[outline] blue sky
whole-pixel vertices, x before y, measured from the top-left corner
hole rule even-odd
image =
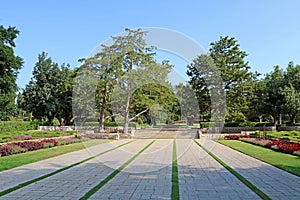
[[[218,40],[220,36],[231,36],[237,39],[242,50],[248,53],[247,59],[252,71],[258,71],[262,73],[270,72],[275,64],[285,68],[290,60],[300,65],[300,1],[294,0],[279,1],[275,0],[271,1],[243,0],[179,1],[162,0],[158,1],[118,1],[114,0],[108,1],[92,0],[80,1],[46,0],[42,1],[32,0],[12,0],[1,2],[0,13],[0,24],[6,26],[16,26],[21,32],[16,41],[17,46],[15,50],[16,54],[24,59],[24,66],[20,72],[18,79],[18,85],[22,88],[30,79],[38,54],[44,51],[57,63],[70,63],[72,68],[78,66],[78,59],[88,56],[97,45],[112,36],[121,32],[126,28],[151,27],[167,28],[178,31],[190,37],[196,41],[207,51],[211,42]],[[184,61],[174,60],[179,73],[184,73]]]

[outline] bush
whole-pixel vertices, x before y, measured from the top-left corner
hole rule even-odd
[[[5,132],[20,131],[24,131],[33,130],[37,129],[37,125],[33,122],[23,121],[0,121],[0,132]]]
[[[250,135],[246,134],[229,134],[231,135],[227,135],[223,138],[226,139],[233,140],[237,140],[241,138],[250,138]]]
[[[255,126],[254,124],[254,127],[263,127],[264,125],[267,126],[271,126],[275,125],[271,122],[254,122]]]
[[[239,126],[239,122],[225,122],[225,127],[238,127]]]

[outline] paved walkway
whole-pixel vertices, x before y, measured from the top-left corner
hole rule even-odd
[[[121,140],[119,141],[107,142],[103,144],[98,145],[78,151],[69,153],[48,159],[41,161],[25,165],[8,170],[0,172],[0,191],[10,188],[19,184],[39,177],[50,173],[62,168],[73,164],[81,161],[89,157],[93,156],[97,154],[113,148],[121,144],[124,144],[130,140]]]
[[[131,163],[120,173],[116,177],[106,184],[96,193],[90,199],[100,200],[98,199],[170,199],[172,186],[171,182],[172,162],[173,140],[158,140],[152,145],[141,155]]]
[[[178,161],[179,182],[179,186],[180,194],[181,199],[260,199],[256,194],[247,187],[228,171],[220,164],[210,156],[201,148],[194,142],[190,143],[189,141],[185,140],[177,140],[177,150],[178,154],[182,154]]]
[[[173,139],[158,139],[141,154],[137,153],[151,143],[152,139],[137,140],[78,165],[0,197],[1,199],[78,199],[83,196],[94,187],[109,176],[113,172],[136,155],[136,158],[91,196],[90,199],[170,199],[172,191],[172,171]],[[257,195],[241,182],[190,139],[176,139],[180,199],[260,199]],[[295,176],[250,157],[210,140],[197,140],[204,146],[273,199],[300,199],[300,177]],[[9,170],[0,172],[0,191],[14,186],[18,184],[52,172],[118,146],[131,140],[120,140],[109,143],[105,143],[83,150],[67,154]]]
[[[300,177],[294,175],[275,167],[251,157],[234,150],[211,140],[199,140],[200,143],[223,161],[253,184],[257,186],[263,192],[273,199],[300,199]]]

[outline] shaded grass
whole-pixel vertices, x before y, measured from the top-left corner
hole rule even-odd
[[[63,168],[57,170],[53,172],[39,177],[20,184],[16,186],[12,187],[0,192],[0,197],[14,191],[19,189],[36,182],[41,180],[59,173],[66,170],[83,163],[92,159],[99,156],[114,150],[120,147],[128,144],[132,142],[132,141],[125,143],[113,148],[106,151],[100,153],[94,156],[92,156],[79,162],[73,164]]]
[[[300,176],[300,157],[292,155],[274,151],[270,149],[262,147],[248,143],[237,140],[219,140],[218,142],[234,149],[250,156],[265,162],[279,168],[291,173],[296,174],[294,175]]]
[[[178,170],[177,157],[176,145],[176,142],[174,139],[173,146],[173,153],[172,170],[172,188],[171,199],[174,200],[178,200],[180,199],[179,192],[178,174]]]
[[[143,152],[156,141],[154,140],[153,140],[146,146],[136,154],[123,164],[117,169],[110,174],[103,180],[98,184],[90,190],[82,197],[81,196],[80,200],[86,200],[90,197],[106,184],[108,182],[112,179],[119,173],[134,160]]]
[[[199,143],[195,140],[193,141],[204,150],[212,157],[218,162],[226,169],[236,177],[249,188],[259,196],[263,199],[266,200],[271,200],[271,198],[254,185],[241,175],[236,171],[233,169],[219,158],[216,156],[214,154],[204,147]]]

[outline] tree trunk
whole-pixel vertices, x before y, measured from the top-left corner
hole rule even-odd
[[[100,110],[99,123],[99,131],[100,133],[104,132],[104,128],[105,116],[105,112],[107,105],[107,86],[106,84],[103,92],[103,96],[102,103]]]
[[[272,115],[273,119],[273,122],[274,126],[277,126],[277,114],[273,114],[275,115]]]
[[[294,126],[296,123],[296,114],[291,114],[290,116],[289,114],[290,120],[290,121]]]
[[[124,125],[123,130],[124,134],[127,134],[128,132],[129,120],[130,122],[129,117],[129,108],[130,104],[131,90],[130,85],[129,83],[128,89],[126,102],[125,113]]]
[[[279,119],[279,125],[282,125],[282,114],[280,112],[279,117],[278,121]]]
[[[71,114],[66,114],[64,118],[64,123],[66,126],[70,126],[71,124],[71,118],[72,118]]]

